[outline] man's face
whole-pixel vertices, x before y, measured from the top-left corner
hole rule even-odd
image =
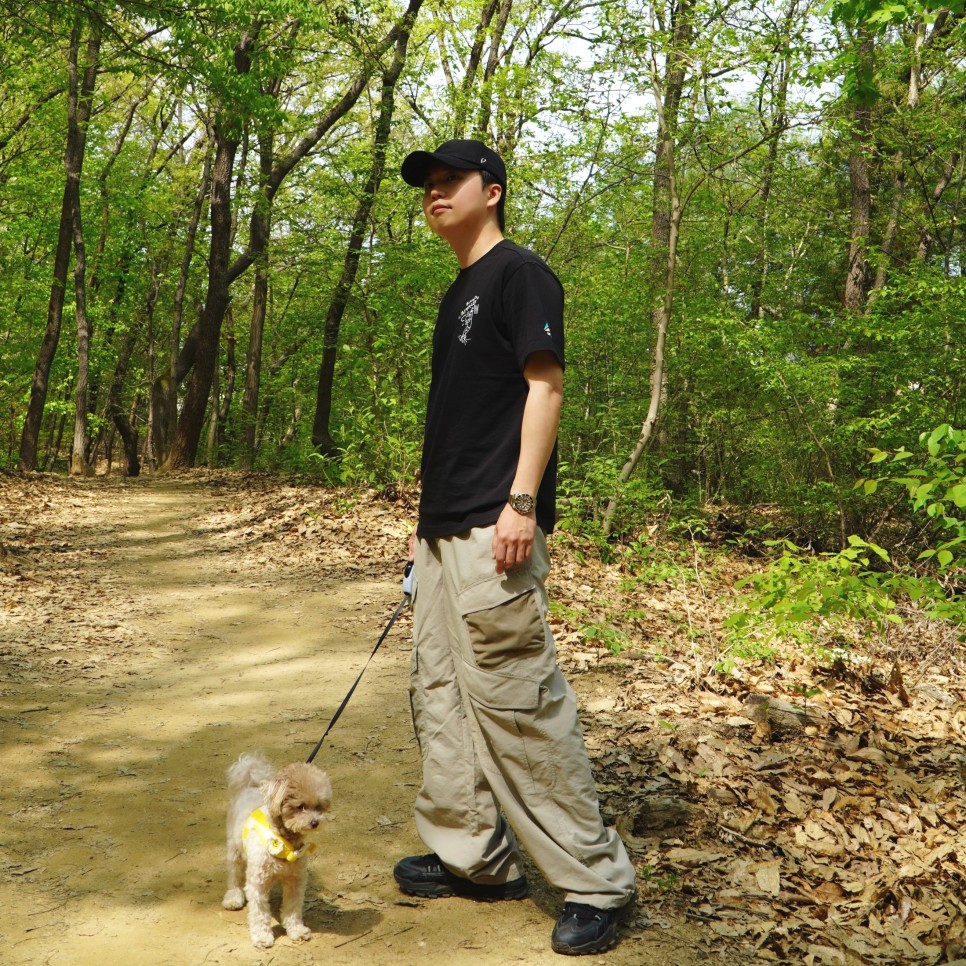
[[[430,169],[424,182],[423,209],[427,222],[431,229],[442,237],[451,238],[464,231],[471,231],[480,227],[495,214],[501,191],[498,185],[483,186],[481,171],[470,169],[458,169],[443,165],[437,165]]]

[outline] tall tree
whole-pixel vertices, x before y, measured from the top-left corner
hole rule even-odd
[[[245,107],[226,95],[218,109],[215,125],[216,155],[213,170],[211,242],[209,258],[208,292],[199,330],[195,362],[172,447],[164,465],[168,470],[193,465],[201,432],[215,364],[221,327],[227,305],[229,286],[261,256],[269,236],[264,223],[271,202],[292,170],[314,151],[320,142],[353,107],[377,70],[380,57],[394,44],[401,31],[411,24],[422,4],[422,0],[410,0],[406,12],[383,36],[370,46],[366,44],[362,53],[362,62],[341,93],[303,137],[275,161],[263,190],[264,202],[253,211],[246,250],[229,265],[231,230],[231,172],[244,121]],[[259,35],[264,24],[257,20],[241,36],[233,56],[236,80],[251,73],[252,55],[260,52]],[[233,118],[233,126],[225,126],[229,117]],[[282,32],[287,37],[294,35],[287,29]],[[214,211],[217,205],[224,205],[224,210]]]
[[[390,67],[383,73],[378,117],[375,124],[370,171],[358,201],[343,261],[343,268],[331,298],[325,320],[322,358],[318,375],[315,414],[311,441],[322,455],[331,458],[337,454],[338,448],[331,434],[332,397],[340,328],[356,277],[373,206],[382,180],[396,102],[396,86],[405,64],[412,23],[410,19],[399,32],[395,41],[394,54]]]
[[[164,464],[165,468],[187,467],[194,464],[210,394],[213,375],[217,364],[222,324],[229,300],[229,263],[233,221],[231,199],[231,189],[235,157],[242,134],[243,119],[229,107],[222,106],[216,113],[213,125],[215,152],[211,172],[210,236],[206,299],[194,342],[194,365],[172,445]],[[245,33],[236,46],[236,64],[241,74],[250,69],[250,49],[255,40],[253,34]]]
[[[654,344],[651,366],[649,403],[638,439],[619,476],[619,488],[627,482],[650,442],[658,417],[665,388],[665,348],[675,292],[675,276],[678,244],[684,207],[676,164],[677,133],[680,107],[689,73],[694,63],[692,49],[695,39],[694,0],[672,0],[665,11],[669,21],[664,23],[664,13],[653,3],[651,9],[652,36],[657,37],[658,21],[669,39],[664,55],[663,75],[660,69],[656,44],[652,44],[649,55],[650,77],[658,124],[654,159],[651,229],[651,248],[655,274],[663,277],[662,291],[651,315]],[[604,516],[604,533],[610,535],[618,502],[616,491],[610,498]]]
[[[85,59],[80,62],[81,32],[86,23],[83,14],[77,11],[71,29],[68,59],[70,90],[67,107],[67,133],[64,157],[65,183],[45,331],[35,364],[26,416],[21,434],[19,463],[22,469],[33,470],[37,468],[37,451],[51,368],[60,340],[71,248],[79,243],[83,251],[80,206],[80,186],[98,68],[98,57],[101,39],[100,26],[96,21],[89,25]],[[78,378],[77,400],[83,394],[83,407],[79,423],[75,421],[75,447],[79,434],[82,446],[86,435],[86,346],[88,339],[86,312],[83,307],[78,316],[79,362],[84,366],[83,381]],[[80,292],[82,301],[85,281],[82,268],[80,275],[75,270],[75,295]]]
[[[874,69],[875,39],[868,25],[859,26],[853,42],[858,65],[858,76],[863,82],[856,85],[848,100],[850,127],[850,147],[848,160],[851,220],[848,259],[843,301],[846,308],[854,312],[864,311],[870,280],[868,253],[872,220],[871,154],[872,150],[872,106],[873,92],[869,89]]]
[[[91,322],[88,314],[87,295],[87,263],[80,190],[82,160],[84,151],[68,152],[67,169],[67,184],[69,188],[74,258],[74,294],[77,331],[77,376],[75,386],[75,409],[74,430],[70,469],[71,475],[90,475],[92,469],[88,463],[88,393],[90,361]],[[82,110],[80,104],[79,66],[77,56],[82,21],[79,14],[71,35],[71,53],[69,65],[68,122],[68,141],[86,142],[86,135],[78,131],[78,125],[90,117],[91,107],[89,102]],[[93,80],[96,76],[101,37],[101,24],[96,20],[90,26],[84,70],[85,81],[89,73],[92,78],[89,88],[85,85],[84,95],[90,102],[93,98]]]

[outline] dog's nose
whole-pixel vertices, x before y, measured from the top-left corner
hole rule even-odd
[[[311,828],[313,829],[317,829],[319,825],[319,820],[314,818],[311,822]]]

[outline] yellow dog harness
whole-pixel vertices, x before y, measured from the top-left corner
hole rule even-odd
[[[276,833],[262,809],[256,809],[249,817],[242,829],[243,840],[247,838],[252,831],[258,835],[270,854],[279,859],[290,862],[296,861],[308,853],[315,852],[315,843],[307,843],[297,850],[292,848],[290,844]]]

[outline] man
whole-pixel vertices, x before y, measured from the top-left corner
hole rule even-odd
[[[404,181],[422,189],[426,222],[454,251],[461,270],[441,302],[433,340],[432,378],[426,418],[419,520],[409,551],[415,560],[414,639],[411,691],[414,720],[423,762],[423,784],[416,801],[416,828],[432,854],[401,859],[393,873],[403,892],[424,897],[462,896],[490,901],[523,898],[528,891],[517,841],[549,881],[565,892],[565,905],[550,940],[556,952],[573,955],[597,953],[616,943],[618,914],[634,895],[635,871],[616,833],[603,827],[572,691],[557,666],[543,583],[550,567],[545,538],[555,525],[556,437],[562,399],[564,353],[562,285],[541,259],[503,238],[506,169],[499,155],[477,140],[453,140],[430,152],[412,152],[401,165]]]

